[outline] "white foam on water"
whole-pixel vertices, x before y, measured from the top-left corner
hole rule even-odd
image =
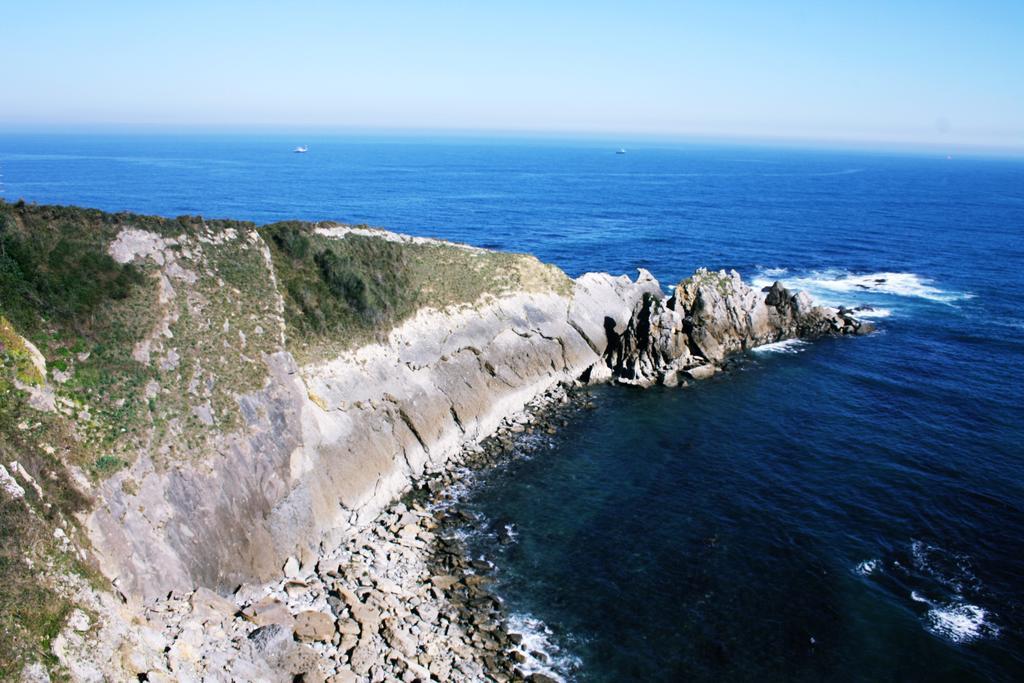
[[[973,604],[952,602],[942,605],[933,605],[928,611],[926,617],[926,629],[930,632],[958,644],[971,642],[983,638],[996,638],[999,634],[999,628],[989,621],[989,612],[983,608]]]
[[[870,576],[882,567],[881,560],[876,559],[870,559],[858,563],[855,569],[857,573],[863,576]]]
[[[977,591],[982,589],[982,583],[974,572],[970,558],[967,554],[950,552],[942,548],[917,540],[911,542],[911,551],[914,568],[937,581],[957,594],[963,593],[965,589]]]
[[[787,268],[764,268],[760,270],[760,275],[766,278],[778,278],[784,276],[789,272]]]
[[[887,308],[880,308],[870,307],[872,308],[858,309],[854,309],[855,317],[859,319],[873,320],[877,319],[890,317],[892,314],[892,310]]]
[[[924,627],[928,632],[957,644],[965,644],[979,639],[999,637],[1000,629],[992,621],[992,614],[983,607],[967,602],[962,595],[965,586],[973,590],[980,590],[981,582],[973,573],[969,557],[963,554],[949,552],[942,548],[915,539],[911,544],[912,561],[915,568],[954,592],[946,601],[931,600],[915,589],[909,594],[913,601],[927,605],[928,609],[924,617]]]
[[[974,297],[971,293],[944,290],[936,286],[933,280],[914,273],[896,272],[880,272],[860,274],[838,269],[829,269],[787,278],[785,269],[763,269],[752,278],[753,285],[760,287],[770,286],[775,280],[781,280],[789,289],[806,290],[823,303],[835,305],[853,303],[850,298],[836,295],[876,294],[907,298],[913,298],[948,304]]]
[[[808,343],[802,340],[796,339],[790,339],[758,346],[752,349],[753,353],[764,353],[793,354],[799,353],[807,347]]]
[[[554,642],[553,633],[541,620],[526,614],[514,613],[509,616],[506,624],[508,632],[521,634],[523,642],[518,646],[527,659],[517,666],[528,676],[534,673],[540,673],[559,681],[566,681],[563,673],[579,667],[581,663],[578,657],[565,652]],[[541,653],[548,661],[544,661],[532,653]]]

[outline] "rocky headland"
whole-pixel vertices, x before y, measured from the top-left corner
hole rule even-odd
[[[446,528],[459,513],[445,502],[447,487],[464,467],[483,466],[515,446],[516,435],[557,429],[549,415],[587,384],[678,385],[711,377],[736,353],[784,339],[865,334],[872,329],[851,311],[825,308],[777,283],[761,291],[745,284],[736,272],[700,270],[667,292],[646,270],[635,279],[592,273],[573,279],[533,258],[339,224],[282,223],[269,226],[187,217],[172,220],[67,208],[0,204],[0,348],[3,352],[0,493],[5,519],[2,627],[12,646],[0,662],[4,676],[98,680],[545,680],[542,657],[504,624],[499,599],[486,591],[487,569],[466,558]]]

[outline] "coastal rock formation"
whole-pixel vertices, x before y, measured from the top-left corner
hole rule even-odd
[[[610,334],[625,333],[639,298],[658,289],[657,282],[588,274],[573,285],[572,294],[519,292],[461,311],[423,311],[391,332],[386,340],[325,361],[299,366],[285,349],[263,356],[269,376],[263,389],[237,397],[244,427],[213,437],[211,451],[200,466],[158,467],[149,453],[142,453],[136,464],[102,484],[102,503],[90,517],[92,535],[109,571],[125,594],[152,597],[201,584],[224,591],[246,581],[266,580],[276,573],[285,557],[314,558],[321,541],[335,542],[367,522],[422,474],[443,469],[453,454],[491,433],[500,422],[546,390],[602,368]],[[122,485],[129,480],[138,482],[137,488]]]
[[[778,283],[765,294],[746,286],[737,275],[700,271],[665,297],[657,281],[644,270],[636,280],[593,273],[578,278],[568,295],[552,292],[515,292],[474,308],[454,311],[424,310],[389,333],[388,340],[300,367],[285,349],[264,356],[269,378],[261,390],[238,397],[244,428],[213,437],[212,453],[200,467],[157,468],[145,452],[133,467],[103,484],[104,502],[91,517],[92,533],[121,589],[132,595],[155,596],[201,584],[223,590],[245,581],[266,579],[278,570],[285,556],[313,557],[322,539],[333,543],[367,522],[422,474],[444,469],[453,454],[493,432],[500,421],[552,386],[580,379],[647,385],[708,376],[727,355],[780,339],[856,331],[831,310],[815,307],[805,295],[792,295]],[[140,483],[139,491],[126,491],[122,483],[129,478]]]
[[[864,334],[873,330],[873,325],[855,319],[851,312],[817,306],[805,292],[790,293],[779,281],[759,291],[745,284],[736,270],[713,272],[701,268],[694,275],[678,284],[669,298],[646,291],[639,300],[624,333],[609,332],[611,343],[605,355],[613,375],[618,382],[646,386],[658,383],[675,386],[686,376],[698,379],[713,375],[715,366],[728,356],[762,345],[792,338],[816,338],[829,335]]]
[[[99,567],[124,602],[81,585],[63,599],[102,615],[103,661],[90,663],[88,638],[70,624],[56,641],[62,661],[81,660],[73,677],[88,680],[105,666],[142,675],[160,659],[149,680],[185,671],[200,677],[199,660],[228,663],[203,630],[245,635],[238,676],[262,675],[264,665],[284,679],[308,671],[313,653],[345,647],[345,667],[364,677],[381,654],[394,652],[410,676],[445,676],[461,664],[464,680],[473,680],[483,661],[459,650],[434,668],[415,632],[449,606],[412,584],[405,587],[423,606],[413,611],[367,603],[361,575],[323,574],[323,560],[356,557],[374,520],[418,481],[444,473],[499,429],[515,434],[531,428],[521,411],[567,387],[607,381],[644,386],[708,378],[729,355],[781,339],[870,332],[850,311],[823,308],[778,283],[761,292],[744,284],[737,273],[699,271],[667,293],[644,269],[636,279],[593,273],[573,279],[535,259],[362,228],[287,223],[265,227],[184,217],[175,221],[53,207],[0,206],[0,255],[6,262],[4,288],[0,341],[6,359],[0,389],[12,397],[1,416],[7,466],[0,466],[0,497],[34,526],[32,544],[48,534],[80,565]],[[427,548],[429,523],[405,510],[381,559]],[[179,618],[160,637],[128,626],[143,607],[199,615],[187,629]],[[371,573],[376,590],[422,578],[423,566],[396,579],[378,566]],[[69,262],[69,244],[90,258]],[[120,647],[134,653],[134,661],[109,654]],[[441,592],[449,579],[439,576],[432,583]]]

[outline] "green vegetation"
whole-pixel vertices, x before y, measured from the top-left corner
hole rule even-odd
[[[92,466],[97,474],[104,476],[122,469],[127,463],[123,460],[115,456],[107,455],[103,455],[96,459]]]
[[[400,244],[363,236],[350,236],[343,240],[334,240],[315,235],[307,225],[295,223],[280,223],[264,229],[273,247],[275,267],[286,293],[286,321],[302,336],[346,336],[352,333],[370,333],[376,328],[388,327],[396,320],[408,315],[413,304],[404,295],[410,289],[408,255]]]
[[[20,371],[16,360],[5,354],[0,370],[0,463],[7,467],[16,460],[32,477],[42,491],[41,497],[33,487],[19,477],[26,497],[19,499],[0,494],[0,641],[0,680],[17,680],[26,662],[40,661],[51,668],[55,663],[49,644],[62,627],[72,606],[68,598],[54,588],[51,567],[57,565],[86,576],[94,574],[91,569],[82,565],[76,557],[62,553],[55,541],[53,528],[65,521],[68,535],[76,534],[73,515],[86,507],[86,501],[73,485],[63,460],[81,458],[80,447],[57,416],[37,412],[28,406],[25,392],[16,387],[13,380]]]
[[[44,380],[43,375],[33,361],[31,352],[23,338],[17,334],[10,322],[0,315],[0,354],[3,354],[4,361],[14,367],[14,376],[22,383],[35,386],[41,385]]]
[[[439,242],[406,240],[364,228],[337,236],[320,234],[312,224],[288,221],[259,229],[270,250],[274,274],[270,273],[252,224],[187,217],[166,219],[64,207],[0,203],[0,347],[24,385],[45,385],[91,455],[73,463],[98,480],[130,466],[145,446],[158,466],[206,455],[206,442],[240,425],[239,396],[261,389],[267,377],[265,357],[282,349],[282,340],[301,363],[323,360],[351,348],[382,338],[421,309],[475,306],[483,299],[520,291],[567,293],[571,282],[561,271],[524,255],[490,252]],[[148,232],[161,254],[121,264],[110,255],[111,244],[127,228]],[[31,341],[45,358],[50,378],[43,377],[22,337]],[[284,336],[278,305],[284,301]]]
[[[337,352],[383,338],[388,332],[424,307],[442,309],[451,306],[475,305],[485,295],[499,296],[516,290],[568,292],[570,281],[559,269],[542,264],[531,256],[478,250],[440,242],[397,241],[364,229],[338,237],[317,234],[313,225],[294,222],[272,224],[261,229],[271,247],[276,272],[285,301],[285,318],[289,332],[289,349],[303,362],[325,358]]]
[[[267,375],[262,356],[280,349],[276,295],[261,252],[249,239],[253,224],[186,217],[173,220],[64,207],[0,204],[0,315],[35,344],[47,361],[60,410],[74,419],[75,430],[95,455],[76,464],[99,480],[133,463],[139,448],[149,444],[161,463],[202,453],[205,439],[239,424],[236,396],[260,388]],[[174,257],[177,275],[158,279],[161,268],[153,259],[140,259],[119,265],[108,253],[111,244],[125,228],[144,230],[166,239],[163,259]],[[14,344],[9,329],[0,325],[0,347],[18,358],[23,383],[37,383],[27,350]],[[207,405],[214,424],[200,422],[192,413],[195,406]]]
[[[149,267],[118,264],[106,251],[128,217],[66,207],[41,207],[0,204],[0,313],[25,337],[31,340],[46,359],[50,372],[68,373],[67,381],[54,387],[66,401],[66,410],[80,417],[76,428],[89,444],[111,447],[139,424],[139,393],[150,373],[131,357],[133,347],[155,323],[155,280]],[[135,447],[137,440],[125,444],[126,450]],[[78,406],[88,406],[88,411],[81,415]]]
[[[54,534],[58,527],[81,548],[89,544],[74,515],[88,509],[88,502],[73,484],[68,468],[72,464],[99,481],[127,467],[144,444],[183,439],[201,443],[194,435],[165,430],[168,421],[189,412],[187,385],[197,375],[192,366],[208,362],[211,373],[224,373],[223,391],[209,390],[205,400],[224,409],[237,385],[230,383],[238,355],[225,352],[224,318],[233,311],[231,331],[236,347],[242,335],[268,320],[255,313],[275,308],[266,266],[259,251],[234,239],[207,245],[210,266],[219,276],[203,278],[173,303],[184,312],[175,320],[160,298],[156,263],[150,260],[122,266],[108,254],[110,243],[128,226],[197,245],[206,228],[199,218],[168,220],[71,208],[0,203],[0,460],[26,489],[24,499],[0,495],[0,680],[17,680],[25,663],[39,661],[59,677],[50,642],[62,628],[73,605],[59,578],[70,572],[86,578],[94,587],[104,581]],[[135,345],[153,335],[165,318],[183,359],[169,371],[132,357]],[[40,411],[29,405],[30,394],[44,384],[56,397],[57,412]],[[252,343],[245,349],[254,357],[247,369],[259,364],[261,352],[275,345]],[[203,340],[213,337],[211,319],[220,335],[212,353],[203,353]],[[159,398],[147,397],[144,389],[151,381],[168,388]],[[44,378],[26,339],[44,356],[49,376]],[[212,228],[217,231],[252,229],[250,225],[224,221]],[[9,465],[16,461],[34,480],[41,493]],[[248,370],[248,386],[259,386],[264,374]],[[238,288],[252,286],[252,299],[240,294]],[[131,492],[135,482],[125,481],[121,488]]]
[[[160,233],[168,232],[168,222],[181,227],[181,223],[149,218],[140,219],[126,214],[110,214],[72,207],[13,205],[0,202],[0,290],[6,315],[15,326],[33,336],[39,333],[41,320],[48,320],[62,331],[88,337],[94,335],[96,325],[103,326],[103,309],[109,302],[124,300],[147,281],[142,272],[134,266],[117,264],[105,251],[127,219]]]
[[[485,299],[519,291],[567,293],[572,283],[560,270],[523,255],[490,252],[441,243],[398,239],[362,229],[337,237],[318,234],[313,224],[281,223],[259,229],[272,255],[270,268],[253,224],[188,217],[169,219],[0,201],[0,463],[18,462],[41,488],[41,494],[19,473],[25,498],[0,498],[0,681],[18,677],[25,662],[40,661],[53,668],[50,644],[74,606],[53,581],[71,571],[99,586],[98,574],[65,548],[54,532],[58,527],[81,547],[89,545],[75,518],[90,504],[71,482],[72,465],[96,482],[121,476],[120,489],[131,496],[140,486],[127,472],[144,448],[159,468],[208,456],[215,440],[240,425],[239,396],[262,389],[267,378],[266,357],[287,347],[301,362],[319,361],[384,336],[421,309],[474,306]],[[161,253],[122,264],[111,257],[111,245],[126,228],[146,231]],[[45,398],[56,410],[32,408]]]

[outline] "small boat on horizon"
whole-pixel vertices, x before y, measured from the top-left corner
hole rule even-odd
[[[616,154],[622,155],[626,154],[626,150],[623,148],[619,148],[616,152]]]
[[[300,146],[299,146],[294,149],[294,153],[304,153],[308,152],[308,146],[304,145]]]

